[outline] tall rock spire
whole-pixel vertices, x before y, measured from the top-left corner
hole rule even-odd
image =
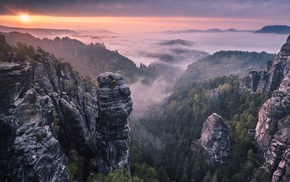
[[[99,76],[98,81],[99,85],[98,94],[99,116],[99,120],[97,123],[97,138],[99,153],[98,161],[98,165],[99,171],[103,173],[107,173],[120,167],[130,168],[129,163],[129,152],[130,140],[129,136],[130,132],[129,120],[129,116],[132,110],[132,101],[130,95],[131,93],[129,87],[125,83],[123,78],[120,74],[108,73],[104,73]]]

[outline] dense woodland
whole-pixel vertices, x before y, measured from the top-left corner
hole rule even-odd
[[[182,75],[177,82],[178,85],[184,85],[191,84],[194,82],[201,81],[221,76],[228,76],[233,75],[246,76],[250,70],[257,70],[259,71],[265,69],[266,62],[274,60],[276,54],[271,54],[264,52],[259,52],[261,53],[256,52],[238,51],[220,51],[215,53],[189,65],[186,71]]]
[[[257,152],[253,135],[249,134],[249,129],[254,129],[258,120],[258,110],[267,97],[263,93],[259,93],[239,92],[239,78],[235,76],[220,77],[199,83],[195,83],[189,86],[180,87],[175,89],[174,93],[168,98],[165,104],[154,113],[150,113],[147,118],[143,118],[138,121],[134,122],[132,138],[131,156],[132,164],[132,175],[140,177],[145,181],[176,181],[180,182],[195,181],[220,181],[224,182],[229,181],[249,181],[259,166],[255,156]],[[223,117],[230,129],[231,155],[230,163],[224,166],[216,167],[206,165],[203,155],[204,151],[198,144],[203,123],[209,115],[215,112]],[[146,129],[147,133],[139,131]]]

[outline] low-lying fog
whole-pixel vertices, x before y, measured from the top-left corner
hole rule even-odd
[[[101,36],[99,30],[94,37],[94,35],[90,36],[76,37],[78,39],[82,39],[85,43],[96,42],[104,42],[108,49],[113,50],[117,50],[120,54],[124,55],[132,60],[138,65],[142,62],[144,64],[148,65],[152,62],[156,61],[157,59],[140,56],[140,53],[144,52],[153,53],[157,53],[163,50],[165,46],[160,46],[160,42],[169,40],[180,39],[196,43],[190,48],[194,49],[207,52],[211,54],[220,50],[230,50],[253,51],[260,52],[264,51],[270,53],[277,53],[287,38],[287,35],[277,34],[261,34],[249,32],[229,32],[211,33],[207,32],[201,33],[168,33],[164,32],[131,34],[121,34],[110,32],[104,32]],[[90,33],[93,34],[92,30]]]
[[[137,67],[141,63],[148,65],[155,63],[160,63],[160,55],[165,54],[172,55],[177,59],[182,59],[170,64],[173,66],[181,68],[179,73],[171,73],[176,76],[186,69],[187,65],[201,58],[204,55],[199,56],[193,52],[182,56],[177,56],[171,53],[173,49],[182,49],[188,52],[195,50],[204,51],[211,54],[220,50],[237,50],[262,52],[277,53],[287,38],[287,35],[271,34],[260,34],[249,32],[243,32],[201,33],[164,33],[159,32],[155,33],[133,34],[121,34],[106,32],[100,36],[98,31],[98,37],[83,37],[86,43],[93,42],[103,42],[109,50],[118,50],[119,53],[129,58],[136,63]],[[131,85],[132,96],[134,104],[134,115],[142,117],[143,114],[151,108],[163,102],[165,98],[169,96],[169,91],[175,83],[169,82],[161,78],[159,78],[149,86],[141,83],[143,82],[137,82]],[[169,44],[165,45],[161,43],[179,39],[193,43],[191,45]],[[163,64],[169,64],[164,62],[163,62]]]
[[[277,53],[285,42],[287,35],[271,34],[260,34],[248,32],[225,32],[221,33],[181,33],[177,34],[165,33],[150,33],[131,35],[133,34],[115,34],[115,36],[109,36],[101,38],[98,41],[104,42],[108,49],[114,50],[118,50],[119,53],[126,56],[132,60],[138,65],[141,63],[148,65],[153,62],[160,61],[158,57],[148,56],[151,54],[164,53],[168,53],[170,49],[175,46],[179,46],[181,48],[198,50],[207,52],[211,54],[220,50],[233,50],[252,51],[261,52],[263,51],[271,53]],[[140,81],[130,86],[134,103],[135,114],[140,116],[151,108],[152,106],[162,102],[168,95],[168,91],[172,86],[173,83],[168,83],[161,79],[159,79],[153,83],[150,87],[143,85]],[[192,46],[185,47],[178,45],[161,45],[159,44],[164,41],[174,40],[176,39],[180,39],[192,42]],[[188,61],[179,60],[184,66],[180,65],[185,71]],[[196,61],[195,57],[188,57],[193,60],[191,62]]]
[[[109,50],[116,50],[121,54],[127,57],[136,63],[137,67],[142,63],[148,66],[153,63],[161,65],[161,69],[158,71],[164,71],[164,75],[149,85],[145,85],[141,82],[137,82],[131,85],[132,96],[134,104],[134,114],[140,116],[154,106],[163,102],[166,97],[170,94],[170,91],[174,84],[174,80],[187,68],[187,65],[201,58],[218,51],[223,50],[230,50],[253,51],[260,52],[264,51],[270,53],[277,53],[286,40],[288,35],[276,34],[260,34],[249,32],[219,32],[215,33],[209,32],[181,33],[155,32],[128,34],[123,34],[102,30],[92,30],[88,31],[79,31],[75,34],[69,35],[67,36],[80,40],[85,43],[104,43]],[[183,44],[177,41],[167,42],[173,40],[178,40],[187,41]],[[170,76],[174,77],[170,80],[167,80]],[[172,67],[168,70],[168,66]]]

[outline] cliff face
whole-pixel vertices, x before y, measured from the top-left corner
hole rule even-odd
[[[129,123],[129,115],[132,109],[132,102],[130,96],[130,92],[121,75],[110,73],[103,74],[99,78],[99,88],[88,80],[81,78],[68,63],[60,63],[55,57],[44,52],[36,52],[32,58],[21,58],[14,54],[7,57],[6,61],[0,60],[0,167],[1,171],[0,181],[10,178],[15,181],[68,181],[68,174],[66,168],[68,164],[67,155],[73,150],[88,160],[92,159],[102,161],[97,163],[98,171],[93,171],[107,173],[122,166],[129,168],[129,134],[130,130]],[[114,77],[114,84],[106,85],[102,80],[109,80]],[[85,167],[89,174],[90,169]]]
[[[207,162],[212,165],[222,165],[227,163],[229,159],[230,151],[230,143],[228,133],[228,128],[224,122],[223,118],[215,113],[213,113],[213,114],[209,116],[205,122],[204,122],[201,135],[201,145],[203,146],[207,153]]]
[[[281,82],[288,72],[290,68],[290,36],[289,36],[286,42],[282,47],[280,51],[275,58],[274,62],[273,63],[269,61],[266,66],[266,70],[258,72],[254,71],[249,72],[249,75],[243,79],[240,85],[240,89],[243,90],[247,90],[254,91],[259,90],[269,95],[271,95],[272,94],[274,90],[278,89]]]
[[[253,70],[248,73],[248,76],[244,77],[240,83],[239,87],[241,91],[248,90],[252,92],[260,91],[265,92],[265,87],[268,82],[268,77],[269,77],[267,69],[264,71],[259,71],[261,72],[255,71],[253,71]],[[267,64],[267,65],[271,65],[272,63],[270,60]]]
[[[284,152],[283,157],[277,168],[277,169],[274,173],[272,179],[273,182],[284,181],[286,182],[287,181],[290,179],[290,149],[288,149]]]
[[[287,158],[289,151],[286,149],[290,148],[290,120],[289,116],[290,112],[290,73],[288,73],[282,82],[278,90],[274,91],[271,98],[264,103],[259,112],[259,120],[256,127],[256,131],[255,138],[262,157],[264,160],[263,168],[270,174],[274,173],[272,181],[279,181],[278,178],[282,179],[286,177],[284,176],[289,174],[290,170],[287,163]]]

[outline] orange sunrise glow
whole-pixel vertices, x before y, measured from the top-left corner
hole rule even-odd
[[[264,24],[264,20],[260,20],[256,21],[252,19],[222,18],[193,17],[102,17],[98,16],[86,17],[82,17],[54,16],[32,15],[24,14],[16,16],[0,16],[0,21],[4,20],[8,26],[28,28],[61,28],[78,30],[87,29],[96,29],[100,28],[118,32],[144,32],[153,31],[174,30],[195,28],[198,29],[208,29],[214,27],[218,27],[226,29],[234,27],[233,25],[237,28],[247,28],[247,26],[255,26],[259,27],[260,25]]]
[[[20,18],[23,23],[28,23],[30,20],[30,18],[28,14],[22,14],[21,13]]]

